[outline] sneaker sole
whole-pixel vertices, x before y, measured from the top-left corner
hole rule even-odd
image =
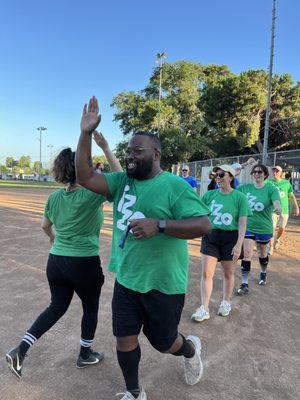
[[[21,378],[21,374],[19,374],[17,370],[13,367],[13,360],[9,354],[6,354],[6,360],[8,364],[9,370],[20,379]]]
[[[230,310],[228,313],[224,313],[218,312],[218,316],[226,317],[230,314]]]
[[[196,322],[202,322],[202,321],[210,319],[210,316],[202,317],[192,316],[191,319]]]
[[[249,293],[249,289],[248,291],[241,291],[237,290],[236,293],[240,296],[246,295]]]

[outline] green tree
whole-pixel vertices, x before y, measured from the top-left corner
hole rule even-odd
[[[9,168],[5,165],[1,164],[3,165],[0,165],[0,172],[1,174],[8,173],[9,172]]]
[[[21,156],[18,162],[18,166],[23,169],[23,168],[27,167],[31,167],[30,166],[31,159],[30,156]]]
[[[35,161],[33,165],[33,166],[32,170],[37,173],[39,173],[41,171],[42,167],[41,163],[39,161]]]
[[[14,158],[10,156],[9,155],[6,159],[5,164],[7,167],[12,168],[14,165]]]

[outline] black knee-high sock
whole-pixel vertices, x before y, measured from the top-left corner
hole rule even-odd
[[[186,358],[192,358],[195,354],[195,348],[191,341],[185,339],[185,337],[181,334],[183,341],[183,343],[181,347],[176,353],[172,353],[173,355],[178,356],[183,356]]]
[[[251,261],[242,260],[241,265],[241,280],[242,284],[248,284],[248,277],[250,272],[251,266]]]
[[[117,350],[117,354],[118,362],[122,371],[126,386],[127,391],[131,392],[134,397],[138,397],[140,389],[139,390],[138,368],[141,357],[141,352],[139,344],[138,347],[132,351],[124,352]]]
[[[269,258],[268,256],[263,258],[259,257],[260,267],[261,265],[261,271],[262,273],[266,273],[267,268],[268,266]]]

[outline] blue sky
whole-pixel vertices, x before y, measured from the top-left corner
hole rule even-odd
[[[4,162],[6,157],[11,155],[17,159],[22,155],[31,155],[32,161],[39,160],[39,147],[37,127],[42,125],[49,129],[43,137],[43,162],[49,161],[49,143],[57,151],[67,145],[75,149],[79,133],[79,124],[82,106],[93,95],[99,97],[102,117],[101,130],[107,137],[112,147],[122,139],[122,134],[113,119],[114,110],[110,106],[113,97],[121,91],[140,90],[145,86],[155,64],[156,52],[165,51],[168,55],[167,61],[172,62],[185,59],[206,64],[227,64],[235,73],[254,68],[267,68],[269,60],[269,48],[272,0],[184,0],[150,0],[112,0],[108,2],[67,0],[38,1],[34,0],[20,1],[11,0],[1,3],[0,24],[0,163]],[[300,19],[300,0],[276,0],[278,9],[274,73],[290,72],[295,82],[300,79],[299,57]],[[94,149],[95,154],[101,153]]]

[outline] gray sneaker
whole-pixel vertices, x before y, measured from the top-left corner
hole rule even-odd
[[[79,368],[84,368],[98,363],[104,358],[104,354],[105,353],[93,351],[91,348],[89,357],[86,359],[85,359],[79,355],[76,363],[76,367]]]
[[[201,341],[199,337],[193,335],[189,335],[186,340],[188,340],[192,342],[195,348],[195,353],[193,357],[189,358],[187,358],[183,356],[184,370],[185,379],[187,384],[190,385],[194,385],[199,382],[199,381],[202,376],[203,372],[203,366],[201,358],[201,347],[202,349]]]
[[[127,391],[122,393],[118,393],[115,395],[123,395],[123,397],[119,400],[147,400],[147,396],[142,386],[139,396],[137,397],[139,398],[135,398],[131,393]]]

